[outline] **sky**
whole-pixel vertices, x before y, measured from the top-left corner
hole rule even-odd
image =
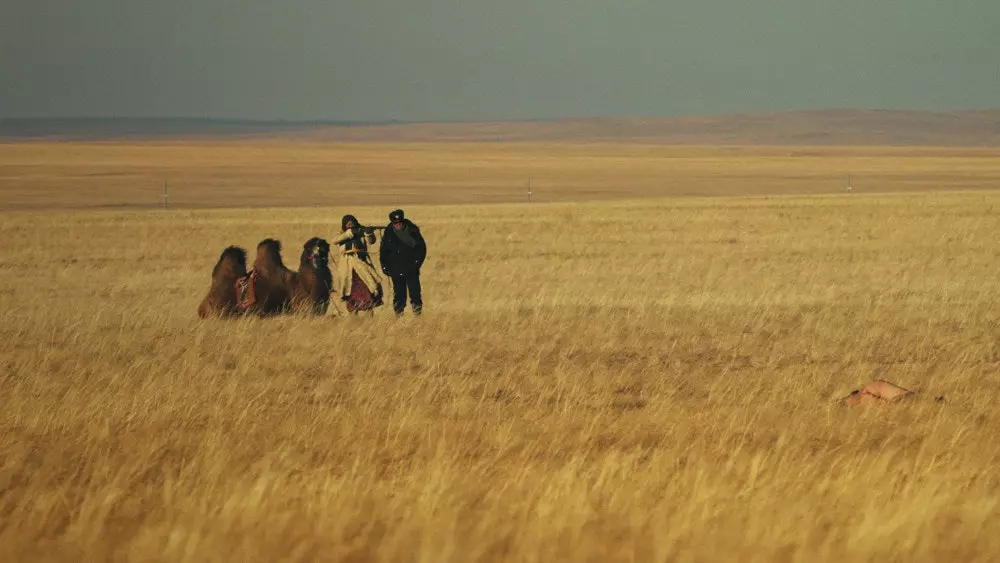
[[[465,121],[601,116],[667,116],[835,108],[950,110],[1000,108],[1000,0],[191,0],[5,0],[0,3],[0,117],[178,117],[246,119],[378,121]]]

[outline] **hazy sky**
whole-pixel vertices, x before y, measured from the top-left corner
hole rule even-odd
[[[0,4],[0,116],[122,116],[372,120],[446,120],[536,118],[605,115],[675,115],[837,107],[939,109],[1000,108],[1000,0],[93,0],[3,0]]]

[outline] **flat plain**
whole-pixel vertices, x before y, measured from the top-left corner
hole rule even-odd
[[[0,561],[290,561],[993,561],[1000,558],[1000,418],[994,404],[1000,388],[1000,160],[992,149],[626,147],[573,144],[409,144],[28,143],[0,145],[0,412]],[[360,319],[336,309],[325,317],[201,321],[194,315],[220,251],[231,243],[251,250],[263,237],[279,238],[290,266],[308,237],[332,237],[344,212],[378,224],[397,205],[421,226],[430,248],[424,275],[426,313],[397,319],[385,308]],[[876,377],[920,391],[911,402],[860,409],[842,407],[837,399]],[[155,209],[163,175],[172,181],[171,209]],[[521,200],[527,175],[536,191],[533,204]]]
[[[176,208],[319,207],[446,204],[525,203],[530,185],[533,203],[691,196],[811,195],[844,193],[849,180],[855,193],[973,190],[1000,186],[1000,148],[733,146],[666,146],[613,143],[441,143],[395,142],[323,143],[288,140],[183,140],[58,143],[32,142],[0,144],[0,210],[108,208],[146,208],[159,206],[166,183],[170,204]]]

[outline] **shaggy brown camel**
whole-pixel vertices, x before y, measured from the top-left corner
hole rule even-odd
[[[236,246],[229,246],[223,251],[212,272],[212,282],[208,293],[199,306],[198,314],[201,319],[212,316],[234,316],[240,314],[236,284],[238,280],[247,276],[246,263],[246,250]]]
[[[322,238],[314,237],[304,244],[295,286],[292,294],[293,310],[310,313],[316,316],[321,316],[327,313],[332,285],[332,273],[329,267],[329,259],[330,245]]]
[[[257,247],[257,253],[251,274],[251,283],[253,302],[247,304],[247,313],[256,313],[262,316],[270,316],[290,312],[292,308],[292,297],[298,282],[298,274],[284,266],[281,257],[281,243],[277,240],[269,238],[261,241]]]

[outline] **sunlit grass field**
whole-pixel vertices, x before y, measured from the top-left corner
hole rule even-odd
[[[0,222],[0,561],[994,561],[1000,558],[1000,418],[994,401],[1000,391],[1000,190],[961,192],[639,199],[576,203],[405,205],[428,241],[423,317],[395,319],[387,305],[368,318],[333,310],[327,317],[199,321],[195,313],[221,250],[231,243],[252,250],[263,237],[280,238],[286,263],[295,268],[302,243],[312,236],[333,237],[345,212],[377,225],[394,206],[331,206],[295,208],[54,211],[4,212]],[[917,399],[902,404],[852,410],[836,400],[876,377],[921,391]]]

